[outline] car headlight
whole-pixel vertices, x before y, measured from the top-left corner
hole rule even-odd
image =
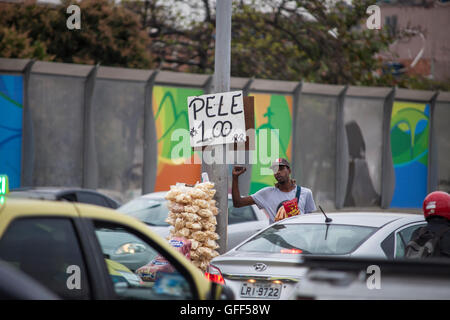
[[[117,255],[128,254],[133,254],[142,252],[146,251],[146,247],[142,244],[136,243],[126,243],[122,245],[115,251],[116,256]]]

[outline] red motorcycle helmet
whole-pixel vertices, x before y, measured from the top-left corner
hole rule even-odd
[[[441,191],[434,191],[427,195],[424,200],[423,205],[423,211],[425,219],[434,216],[440,216],[450,220],[450,196],[448,193]]]

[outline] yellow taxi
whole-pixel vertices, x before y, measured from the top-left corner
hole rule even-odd
[[[76,203],[6,198],[0,204],[0,259],[13,265],[39,282],[63,299],[123,299],[174,300],[233,299],[232,293],[225,287],[208,281],[203,273],[164,239],[155,233],[140,221],[107,208],[92,205]],[[160,271],[153,281],[144,281],[125,265],[124,261],[131,261],[134,254],[145,256],[150,260],[155,257],[163,257],[171,267],[169,272]]]

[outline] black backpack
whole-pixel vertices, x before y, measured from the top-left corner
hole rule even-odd
[[[441,255],[440,253],[439,244],[442,237],[446,232],[450,230],[450,227],[446,227],[435,233],[431,231],[426,227],[423,227],[418,230],[417,236],[410,240],[407,245],[405,249],[405,258],[414,259],[427,258],[432,257],[436,257]]]

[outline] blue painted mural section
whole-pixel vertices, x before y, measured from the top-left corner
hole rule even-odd
[[[421,208],[423,201],[427,194],[428,166],[428,150],[430,107],[428,104],[413,103],[409,102],[396,101],[393,106],[391,122],[391,148],[395,173],[395,187],[391,207],[412,208]]]
[[[22,135],[23,98],[23,77],[16,75],[0,75],[0,174],[6,174],[9,178],[9,185],[10,189],[20,187],[21,177],[21,157]]]
[[[419,162],[412,162],[402,166],[394,166],[395,170],[396,182],[394,194],[391,204],[391,207],[407,208],[421,208],[422,206],[423,200],[427,194],[427,185],[428,167]]]

